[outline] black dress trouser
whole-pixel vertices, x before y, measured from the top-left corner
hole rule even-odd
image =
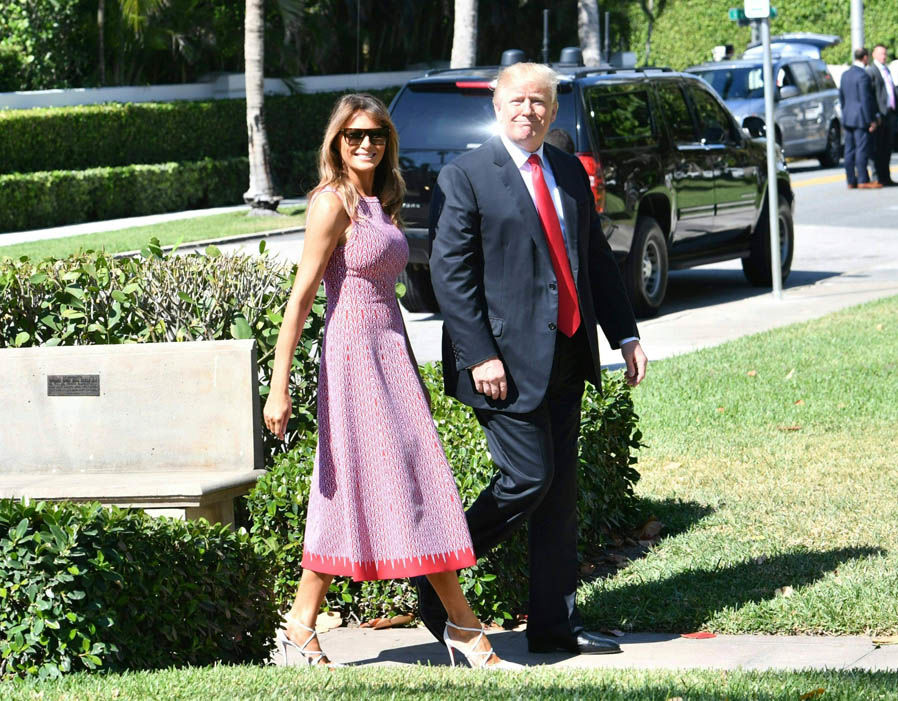
[[[585,333],[581,327],[571,339],[558,332],[552,369],[547,392],[541,404],[533,411],[521,414],[487,410],[474,411],[486,435],[492,458],[499,472],[466,512],[475,552],[478,557],[508,537],[529,518],[530,592],[527,637],[567,637],[583,628],[575,604],[577,584],[577,492],[578,440],[584,379],[591,360]]]
[[[883,118],[881,124],[873,133],[873,158],[877,181],[883,184],[891,183],[890,163],[893,147],[894,132],[896,127],[896,111],[890,109]]]

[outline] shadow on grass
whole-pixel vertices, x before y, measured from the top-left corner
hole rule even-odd
[[[613,589],[595,588],[587,592],[581,611],[590,627],[684,633],[700,629],[717,613],[725,609],[737,609],[752,603],[758,603],[775,598],[777,589],[788,586],[795,589],[812,584],[847,562],[887,554],[882,548],[856,547],[819,551],[799,550],[765,558],[752,559],[733,565],[711,569],[693,569],[659,580],[637,582]]]
[[[664,525],[662,536],[666,537],[675,536],[688,530],[695,524],[715,512],[714,508],[708,505],[692,501],[685,501],[670,498],[662,499],[640,498],[638,507],[640,516],[640,522],[644,522],[654,515]]]

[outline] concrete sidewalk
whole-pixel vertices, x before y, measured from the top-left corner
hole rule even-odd
[[[859,636],[820,637],[808,636],[721,635],[707,639],[691,639],[672,634],[638,633],[628,634],[618,639],[623,653],[611,655],[532,654],[528,652],[525,634],[521,631],[498,631],[490,633],[490,639],[498,654],[505,659],[529,666],[544,665],[567,669],[618,668],[656,669],[785,670],[816,669],[886,671],[898,671],[898,645],[874,645],[870,637]],[[321,645],[333,661],[357,665],[449,665],[449,658],[445,648],[437,642],[424,627],[377,630],[356,628],[339,628],[320,635]],[[288,648],[286,661],[280,644],[272,660],[277,665],[303,664],[296,649]]]

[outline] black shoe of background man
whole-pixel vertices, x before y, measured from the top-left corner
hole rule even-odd
[[[566,636],[528,636],[528,650],[533,653],[544,653],[564,651],[579,654],[612,654],[622,652],[618,644],[610,639],[584,630],[580,630]]]
[[[426,627],[440,643],[444,645],[443,635],[448,617],[445,610],[436,593],[426,576],[422,575],[410,578],[417,589],[419,616]]]

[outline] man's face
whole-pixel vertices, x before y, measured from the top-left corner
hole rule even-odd
[[[879,46],[873,49],[872,53],[874,60],[883,65],[885,65],[887,61],[887,51],[885,47]]]
[[[539,81],[523,76],[501,87],[495,97],[494,106],[498,123],[507,137],[526,151],[533,152],[539,149],[557,113],[557,102],[552,101],[550,88]]]

